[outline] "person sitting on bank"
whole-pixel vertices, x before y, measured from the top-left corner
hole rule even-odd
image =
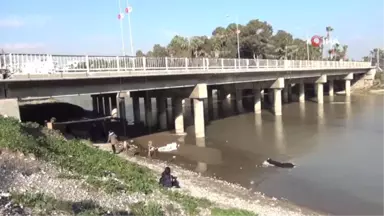
[[[177,177],[171,175],[171,169],[168,167],[167,166],[161,175],[161,178],[159,180],[159,184],[163,186],[164,187],[169,188],[173,187],[180,188],[179,183],[177,180]]]
[[[116,154],[116,146],[118,143],[117,135],[112,131],[110,130],[108,135],[108,139],[107,143],[110,143],[113,153]]]

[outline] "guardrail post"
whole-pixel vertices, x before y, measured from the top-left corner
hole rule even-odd
[[[276,65],[275,63],[276,68],[280,68],[279,67],[278,63],[279,65],[279,60],[276,60]]]
[[[144,72],[146,69],[146,57],[142,57],[143,67]]]
[[[302,60],[300,60],[299,63],[299,68],[302,68]]]
[[[270,60],[266,59],[266,68],[269,68],[269,61]]]
[[[165,57],[165,66],[167,72],[168,70],[168,57]]]
[[[260,64],[259,65],[260,60],[258,59],[256,59],[256,67],[259,68]]]
[[[9,62],[10,72],[14,73],[12,72],[14,72],[13,69],[13,65],[12,54],[9,54]]]
[[[205,60],[206,59],[202,58],[203,64],[203,70],[207,69],[206,68],[205,64],[206,64]]]
[[[116,56],[117,67],[117,71],[120,72],[120,65],[119,60],[119,56]]]
[[[89,66],[89,56],[87,55],[85,56],[86,60],[86,71],[87,75],[88,75],[90,71]]]
[[[206,67],[208,71],[209,69],[209,58],[205,58],[206,60]]]
[[[249,69],[249,59],[246,59],[246,69]]]
[[[188,70],[188,58],[185,58],[185,70]]]
[[[234,67],[236,70],[237,66],[237,59],[235,57],[234,62]]]
[[[224,60],[225,59],[221,58],[221,69],[224,70]]]

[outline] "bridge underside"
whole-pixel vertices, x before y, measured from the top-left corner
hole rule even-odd
[[[180,88],[192,88],[200,83],[205,83],[208,85],[219,85],[239,83],[248,83],[263,82],[267,85],[279,78],[283,78],[291,83],[299,82],[301,80],[308,82],[312,82],[323,75],[327,75],[328,79],[341,79],[345,76],[352,73],[357,74],[363,74],[367,72],[367,69],[358,69],[351,69],[303,71],[259,72],[223,73],[176,75],[156,76],[100,78],[75,79],[37,80],[0,80],[0,97],[7,98],[45,97],[55,97],[69,95],[96,94],[113,92],[128,91],[137,91],[163,89],[178,89],[178,91],[172,91],[172,93],[179,92],[182,96],[191,90],[180,91]],[[163,94],[167,94],[166,90]]]

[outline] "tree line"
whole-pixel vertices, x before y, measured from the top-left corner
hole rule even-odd
[[[306,40],[299,38],[295,38],[288,31],[280,30],[274,33],[272,25],[266,22],[257,19],[249,21],[246,25],[237,25],[233,22],[226,27],[216,27],[213,31],[211,36],[200,36],[186,37],[179,35],[174,36],[167,46],[162,46],[156,43],[151,50],[145,53],[140,50],[136,51],[136,56],[159,57],[177,57],[200,58],[204,57],[209,58],[238,58],[237,39],[239,35],[239,52],[241,58],[268,59],[274,59],[319,60],[323,59],[322,52],[329,54],[325,59],[332,60],[338,60],[343,59],[346,55],[348,46],[337,44],[333,45],[329,50],[325,51],[323,46],[318,47],[314,47],[310,44],[308,45]],[[325,39],[329,38],[333,28],[329,26],[325,28],[328,35],[321,38]]]

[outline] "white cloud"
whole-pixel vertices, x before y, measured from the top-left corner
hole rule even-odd
[[[43,15],[28,15],[24,16],[16,16],[0,17],[0,28],[17,28],[27,26],[39,27],[44,26],[49,22],[50,18],[50,17]]]
[[[28,52],[42,50],[40,49],[44,48],[44,44],[40,43],[8,43],[6,44],[0,44],[0,49],[2,49],[6,52]]]
[[[24,25],[24,23],[21,19],[15,18],[4,18],[0,19],[0,27],[7,28],[13,28],[20,27]]]

